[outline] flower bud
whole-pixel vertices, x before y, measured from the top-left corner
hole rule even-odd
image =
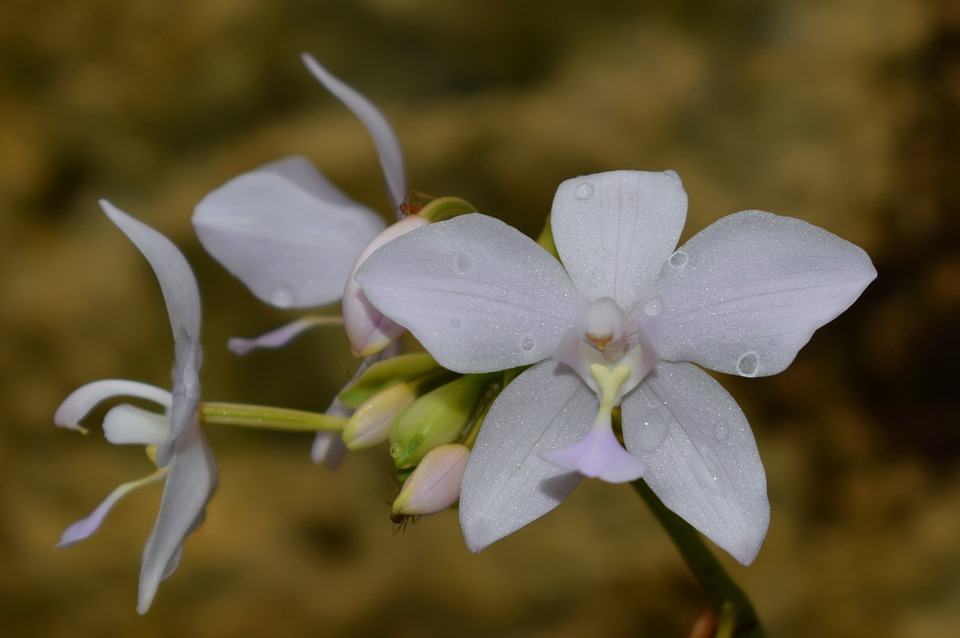
[[[392,505],[393,515],[406,516],[417,516],[437,513],[456,503],[459,498],[462,479],[470,451],[467,446],[460,444],[445,444],[434,448],[425,455],[420,463],[404,483],[400,493]]]
[[[388,439],[391,424],[400,411],[416,399],[417,395],[414,387],[409,383],[398,383],[376,394],[360,406],[349,419],[343,431],[343,440],[349,450],[355,451],[371,447]]]
[[[412,353],[378,361],[365,370],[362,374],[340,393],[338,398],[346,405],[353,408],[358,408],[375,395],[395,384],[409,382],[428,375],[446,373],[428,353]]]
[[[484,403],[481,399],[485,396],[491,383],[500,377],[501,373],[468,374],[428,392],[403,409],[394,421],[390,433],[390,453],[398,469],[410,468],[418,464],[427,452],[439,445],[459,441],[482,410]]]

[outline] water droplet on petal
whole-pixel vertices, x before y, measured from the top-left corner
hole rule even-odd
[[[456,329],[460,329],[462,325],[462,321],[458,318],[455,318],[450,320],[449,324],[451,328]]]
[[[528,351],[532,350],[535,344],[534,340],[531,336],[527,336],[523,338],[521,343],[521,347],[524,351]]]
[[[293,306],[296,302],[294,291],[287,285],[281,283],[275,285],[271,290],[269,294],[269,299],[271,304],[279,308],[288,308]]]
[[[584,200],[588,199],[592,196],[594,192],[594,188],[591,184],[587,183],[582,183],[576,187],[575,192],[575,197],[580,200]]]
[[[736,370],[741,376],[748,377],[755,377],[759,372],[759,362],[758,353],[750,351],[741,355],[738,360],[736,366]]]
[[[682,250],[676,250],[669,259],[668,262],[672,267],[677,268],[683,268],[687,264],[688,258],[687,254]]]
[[[657,316],[662,312],[663,308],[662,301],[658,298],[652,298],[645,302],[643,308],[643,312],[649,316]]]
[[[456,268],[459,273],[465,273],[471,270],[473,264],[473,260],[468,254],[464,253],[458,253],[456,257]]]

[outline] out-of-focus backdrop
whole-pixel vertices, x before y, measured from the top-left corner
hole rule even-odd
[[[687,236],[726,214],[753,207],[806,219],[865,247],[881,273],[853,309],[819,332],[786,373],[766,379],[723,379],[751,420],[768,473],[773,525],[758,561],[747,569],[723,559],[752,597],[771,636],[953,636],[960,625],[960,414],[956,390],[960,309],[958,110],[960,99],[960,16],[954,3],[931,0],[552,2],[225,0],[3,0],[0,10],[0,630],[4,636],[612,636],[684,636],[706,602],[661,530],[629,488],[588,481],[557,511],[475,556],[465,550],[453,511],[419,521],[394,535],[387,504],[397,490],[385,448],[351,456],[336,474],[309,463],[309,437],[209,431],[223,477],[204,526],[185,543],[184,560],[144,618],[134,612],[140,549],[154,521],[160,489],[147,490],[120,504],[97,535],[67,550],[51,549],[65,526],[86,514],[117,484],[150,473],[140,449],[109,446],[96,426],[88,437],[54,428],[51,414],[71,389],[94,379],[119,376],[163,385],[169,374],[171,341],[159,289],[145,262],[95,205],[102,196],[172,237],[196,267],[205,306],[204,397],[322,410],[354,365],[340,332],[315,330],[286,349],[237,358],[224,349],[228,336],[258,334],[298,316],[264,307],[202,251],[189,227],[192,208],[203,195],[238,173],[286,155],[304,154],[353,197],[385,212],[387,200],[373,147],[362,126],[309,76],[298,59],[307,50],[378,104],[399,132],[413,189],[462,197],[532,234],[538,232],[558,183],[575,175],[621,168],[679,171],[691,198]]]

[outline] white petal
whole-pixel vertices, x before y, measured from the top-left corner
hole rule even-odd
[[[59,427],[82,430],[79,423],[94,407],[104,400],[116,397],[134,397],[144,399],[156,403],[168,411],[172,405],[172,396],[170,392],[157,387],[137,382],[125,380],[110,379],[93,382],[80,387],[69,395],[58,408],[54,417],[55,424]]]
[[[166,482],[156,523],[144,549],[137,610],[142,615],[149,609],[160,582],[171,573],[178,563],[183,543],[187,535],[199,527],[203,520],[206,506],[217,485],[218,473],[216,465],[196,421],[173,444],[169,474]]]
[[[207,195],[195,208],[193,223],[199,239],[208,252],[264,302],[283,308],[324,305],[339,299],[352,266],[363,247],[378,234],[385,224],[377,214],[345,197],[304,158],[293,157],[242,174]]]
[[[769,525],[769,503],[767,498],[765,474],[750,427],[736,402],[711,376],[691,364],[661,362],[642,384],[624,398],[622,405],[623,433],[627,449],[650,466],[644,478],[663,503],[743,564],[750,564],[758,553]]]
[[[419,228],[392,241],[373,253],[355,274],[370,302],[391,319],[408,328],[443,367],[459,372],[486,372],[534,363],[549,356],[569,328],[578,323],[587,307],[560,264],[529,238],[496,219],[478,214],[469,214]]]
[[[235,354],[243,356],[257,349],[266,348],[279,348],[283,347],[292,340],[308,330],[319,326],[342,325],[342,317],[308,315],[255,338],[240,338],[236,337],[228,339],[228,349]]]
[[[398,210],[407,193],[405,169],[399,143],[394,132],[381,112],[361,94],[334,76],[308,54],[304,53],[301,58],[308,69],[323,86],[348,107],[365,125],[374,141],[394,207]]]
[[[105,436],[109,442],[116,445],[131,444],[149,445],[163,443],[169,435],[171,427],[170,417],[145,410],[138,407],[126,404],[121,404],[111,409],[104,418],[103,427]]]
[[[572,280],[588,301],[592,302],[601,297],[612,297],[626,313],[640,300],[647,297],[664,262],[675,248],[685,221],[687,198],[679,178],[673,171],[661,172],[615,171],[574,178],[562,183],[556,192],[551,215],[552,232],[558,253]]]
[[[813,332],[848,308],[877,274],[868,256],[860,248],[824,230],[803,221],[759,211],[747,211],[725,217],[699,233],[677,251],[665,265],[653,294],[658,312],[652,316],[637,311],[627,323],[642,328],[661,359],[691,361],[718,371],[746,376],[762,376],[778,373],[788,366]]]
[[[540,458],[541,451],[569,446],[582,438],[590,428],[598,406],[594,393],[574,374],[551,359],[529,369],[508,385],[495,401],[484,421],[470,456],[463,479],[459,511],[464,538],[469,549],[476,552],[542,516],[558,505],[579,483],[582,475],[559,467]]]
[[[200,393],[199,370],[201,362],[201,350],[199,342],[200,326],[200,299],[196,280],[185,258],[171,241],[158,232],[121,211],[105,200],[101,200],[100,204],[105,213],[127,236],[136,246],[151,265],[158,279],[167,308],[174,338],[175,361],[174,367],[171,416],[171,431],[168,439],[157,452],[157,464],[164,467],[169,461],[169,445],[184,431],[195,415]]]

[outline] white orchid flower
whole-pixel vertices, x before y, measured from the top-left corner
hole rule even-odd
[[[745,565],[754,561],[770,522],[765,475],[749,425],[735,401],[712,377],[695,365],[744,376],[772,375],[785,369],[815,330],[838,315],[856,299],[877,273],[862,249],[803,221],[750,210],[720,219],[674,251],[686,217],[687,198],[677,174],[616,171],[571,179],[559,186],[552,209],[552,232],[561,263],[530,239],[496,219],[474,213],[420,228],[387,244],[371,256],[355,275],[370,301],[387,316],[410,330],[442,366],[461,373],[487,372],[534,364],[502,391],[485,419],[463,477],[459,516],[468,548],[476,552],[555,508],[586,474],[617,483],[643,477],[664,504]],[[615,406],[620,405],[624,451],[613,428]]]
[[[163,411],[163,415],[125,404],[117,405],[107,413],[103,425],[106,438],[113,444],[144,444],[159,469],[146,478],[121,485],[89,516],[71,525],[63,534],[58,546],[68,546],[93,534],[117,501],[131,491],[149,483],[165,481],[159,513],[143,553],[137,610],[142,614],[148,610],[161,581],[172,573],[179,563],[184,539],[202,523],[206,506],[217,485],[218,471],[199,425],[198,409],[200,398],[199,368],[201,363],[200,330],[200,300],[195,278],[182,254],[167,238],[106,202],[100,201],[104,212],[127,236],[148,260],[158,278],[166,304],[174,339],[175,360],[172,392],[144,384],[125,380],[104,380],[85,385],[72,393],[57,410],[54,422],[61,427],[83,430],[78,424],[98,403],[116,397],[133,397],[157,404]]]

